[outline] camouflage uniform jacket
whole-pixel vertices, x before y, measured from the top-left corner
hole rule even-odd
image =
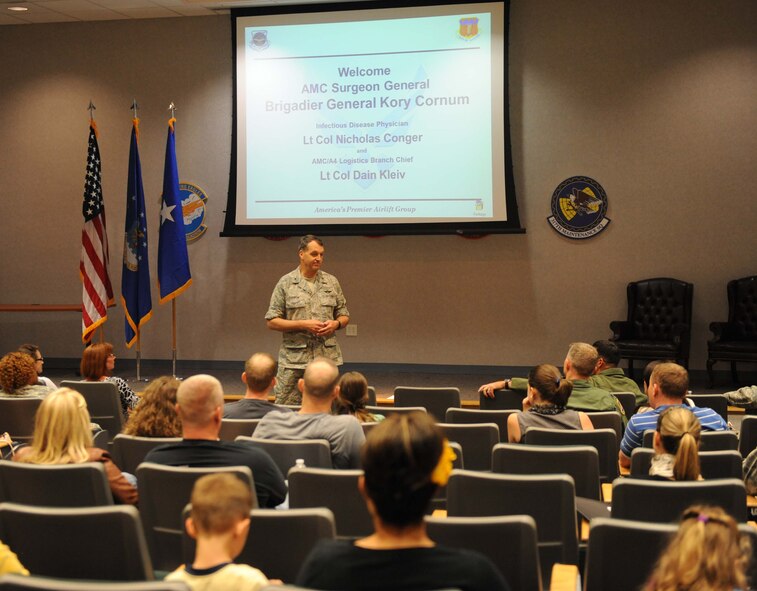
[[[648,404],[647,396],[641,392],[636,382],[626,376],[621,368],[608,368],[590,377],[589,382],[595,387],[603,389],[612,392],[630,392],[634,394],[637,406]]]
[[[265,319],[283,318],[289,320],[303,320],[314,319],[322,321],[334,320],[341,316],[349,316],[344,295],[336,277],[323,271],[318,271],[314,283],[314,290],[312,290],[298,268],[280,278],[274,289]],[[305,368],[308,362],[319,356],[329,358],[339,365],[343,363],[340,347],[334,334],[326,338],[316,336],[306,331],[288,331],[283,333],[282,345],[279,352],[279,366],[291,368]]]

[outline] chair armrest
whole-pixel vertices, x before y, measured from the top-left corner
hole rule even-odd
[[[610,321],[610,328],[613,332],[612,340],[617,340],[629,338],[633,337],[631,325],[630,321]]]
[[[713,338],[709,342],[716,343],[722,340],[733,340],[735,336],[734,324],[727,322],[711,322],[709,328],[713,334]]]
[[[575,565],[555,563],[552,569],[550,587],[550,591],[574,591],[579,588],[579,576],[578,567]]]

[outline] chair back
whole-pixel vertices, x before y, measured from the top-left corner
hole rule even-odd
[[[654,341],[672,341],[680,335],[676,330],[677,325],[691,326],[693,290],[693,284],[671,278],[654,278],[628,283],[627,288],[628,312],[628,321],[632,324],[634,337],[639,340]],[[688,358],[688,336],[685,345]]]
[[[377,397],[375,387],[371,386],[368,386],[368,400],[367,404],[371,406],[376,406],[377,402]]]
[[[11,574],[7,574],[0,577],[0,591],[192,591],[186,583],[179,581],[143,581],[121,582],[106,582],[102,581],[90,582],[79,580],[69,580]],[[281,591],[284,587],[278,587],[277,591]]]
[[[361,427],[363,430],[365,436],[367,437],[371,430],[378,426],[381,422],[371,422],[369,423],[361,423]]]
[[[397,386],[394,390],[394,405],[397,407],[413,407],[417,406],[424,407],[429,414],[433,415],[436,420],[440,422],[444,420],[447,409],[452,407],[457,408],[461,406],[459,389],[455,387],[419,387]]]
[[[104,466],[99,462],[89,462],[77,464],[41,465],[7,461],[0,461],[0,501],[20,503],[27,505],[51,507],[84,507],[113,505],[113,498]]]
[[[525,396],[523,392],[506,389],[501,389],[493,391],[494,398],[487,397],[482,393],[479,394],[479,408],[482,410],[522,410],[523,406],[522,403]]]
[[[345,538],[354,538],[370,535],[373,531],[373,525],[364,501],[357,487],[358,477],[363,474],[362,470],[333,470],[307,467],[300,469],[296,468],[289,471],[288,475],[290,508],[302,508],[325,507],[331,510],[335,519],[337,537]]]
[[[222,419],[219,435],[219,439],[226,441],[235,441],[237,437],[241,436],[248,437],[252,437],[257,426],[261,419],[227,419]]]
[[[449,517],[468,517],[525,514],[531,516],[537,524],[538,542],[543,579],[547,587],[552,566],[556,561],[565,564],[577,564],[578,554],[577,527],[574,484],[572,478],[566,475],[514,475],[488,474],[463,470],[453,470],[447,488],[447,508]]]
[[[610,392],[620,403],[624,410],[626,418],[628,419],[635,414],[637,405],[636,400],[634,393],[630,392]]]
[[[494,473],[527,475],[546,474],[567,474],[574,479],[576,496],[597,500],[601,500],[601,493],[599,473],[599,456],[596,448],[589,446],[556,446],[517,444],[498,444],[493,448],[492,469]]]
[[[394,414],[410,413],[419,411],[422,412],[427,412],[426,408],[421,406],[406,407],[388,406],[366,406],[367,411],[374,414],[382,414],[387,418]]]
[[[700,451],[709,451],[738,450],[739,438],[737,434],[733,431],[701,431],[700,438]],[[642,440],[642,447],[649,448],[653,448],[653,440],[655,431],[650,429],[644,432]]]
[[[303,459],[306,466],[318,468],[332,468],[332,460],[330,444],[327,440],[321,439],[299,440],[287,440],[257,439],[253,437],[240,437],[235,440],[248,443],[266,451],[277,465],[282,474],[287,474],[291,468],[295,466],[297,459]]]
[[[717,412],[727,423],[728,419],[728,400],[723,394],[691,394],[686,396],[696,407],[703,408],[709,408]]]
[[[729,309],[728,322],[733,326],[735,339],[745,341],[757,341],[757,324],[755,320],[757,314],[757,275],[732,280],[727,283],[727,290]]]
[[[60,388],[70,388],[80,393],[85,399],[92,422],[98,424],[103,429],[108,431],[111,442],[115,437],[115,435],[121,432],[124,425],[124,420],[118,387],[113,382],[64,381],[60,383]]]
[[[232,472],[247,483],[253,492],[253,506],[257,508],[257,499],[251,470],[245,466],[202,468],[174,467],[161,465],[149,462],[143,462],[136,471],[140,497],[139,510],[153,564],[156,569],[170,571],[176,569],[182,562],[181,550],[183,529],[182,512],[190,500],[192,489],[196,480],[202,476],[222,472]]]
[[[508,430],[507,423],[508,417],[518,411],[514,410],[487,410],[454,408],[447,409],[445,420],[448,424],[457,424],[493,423],[497,425],[499,430],[499,441],[506,444],[508,440]]]
[[[525,443],[535,445],[587,445],[597,448],[599,457],[600,482],[611,482],[619,476],[618,458],[619,444],[616,437],[616,432],[612,429],[596,429],[592,431],[531,428],[526,431],[525,438]]]
[[[608,590],[631,591],[643,588],[662,551],[666,548],[669,540],[679,528],[675,524],[648,523],[599,517],[591,520],[584,576],[584,591],[604,591]]]
[[[143,462],[146,455],[153,449],[169,443],[177,443],[183,440],[179,437],[169,437],[165,438],[151,437],[141,437],[122,434],[117,434],[113,440],[111,451],[111,455],[114,463],[123,471],[132,474],[136,474],[137,467]]]
[[[133,506],[123,506],[72,508],[35,507],[13,503],[1,503],[0,508],[0,537],[17,555],[21,563],[31,572],[39,576],[78,579],[88,579],[118,581],[142,581],[155,579],[138,512]]]
[[[703,478],[708,480],[722,478],[743,478],[742,461],[741,455],[736,450],[722,450],[718,451],[699,452],[700,472]],[[654,449],[642,448],[633,449],[631,456],[631,464],[630,473],[634,476],[648,475],[652,460],[655,454]]]
[[[309,508],[307,509],[291,509],[284,511],[272,509],[253,509],[250,514],[250,527],[248,536],[242,551],[233,561],[239,564],[248,564],[260,570],[270,579],[279,579],[285,582],[293,582],[310,552],[321,539],[335,539],[335,525],[333,513],[327,508]],[[190,565],[195,558],[196,542],[185,530],[183,536],[183,562]],[[184,521],[190,516],[191,504],[184,509]]]
[[[488,557],[497,567],[512,589],[542,590],[542,585],[540,573],[536,522],[528,515],[515,515],[514,516],[425,518],[428,536],[437,543],[449,547],[474,550]]]
[[[0,432],[8,432],[11,436],[12,440],[16,442],[30,442],[33,437],[35,416],[43,398],[22,398],[20,397],[16,399],[10,398],[0,398]]]
[[[744,459],[749,455],[749,453],[757,447],[757,416],[745,416],[742,420],[739,436],[739,448],[738,448]]]
[[[694,504],[706,504],[720,506],[739,522],[747,522],[746,491],[743,481],[736,479],[727,479],[675,482],[626,478],[617,480],[613,483],[612,504],[612,517],[615,518],[667,523],[676,520],[687,507]]]
[[[599,411],[597,412],[586,412],[587,415],[595,429],[613,429],[616,434],[616,439],[619,443],[622,440],[624,433],[622,418],[619,412],[615,411]]]
[[[434,510],[439,509],[446,510],[447,486],[438,486],[432,498],[430,507]],[[464,469],[464,455],[461,447],[459,443],[453,441],[448,444],[455,454],[455,458],[453,461],[453,469]]]
[[[461,424],[438,423],[439,427],[443,430],[447,439],[459,443],[464,453],[466,470],[474,470],[491,471],[492,461],[492,448],[499,443],[499,429],[495,423]]]

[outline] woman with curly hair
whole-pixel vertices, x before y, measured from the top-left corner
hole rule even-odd
[[[721,508],[712,506],[694,505],[684,512],[679,529],[659,559],[643,591],[733,591],[739,589],[747,589],[746,570],[751,554],[751,545],[746,535],[739,532],[736,521]]]
[[[111,376],[115,363],[116,357],[113,353],[113,345],[106,342],[89,345],[83,352],[80,368],[82,378],[86,381],[106,381],[116,384],[120,393],[121,405],[125,416],[137,405],[139,399],[125,380],[119,377]]]
[[[0,359],[0,397],[43,397],[53,390],[47,386],[37,384],[37,376],[34,359],[26,353],[14,352],[7,354]]]
[[[297,584],[308,588],[337,591],[382,591],[388,587],[396,591],[451,588],[467,591],[507,591],[509,587],[501,574],[488,558],[473,551],[437,546],[427,535],[423,518],[436,488],[447,483],[455,456],[439,427],[430,416],[421,411],[389,417],[371,430],[360,453],[364,475],[360,477],[358,485],[373,521],[375,531],[371,536],[354,541],[321,541],[306,560],[298,576]]]
[[[339,383],[339,392],[338,396],[333,403],[333,413],[338,415],[345,414],[349,414],[355,416],[360,423],[378,422],[385,419],[384,415],[371,413],[365,409],[369,399],[368,392],[368,384],[366,379],[360,372],[347,372],[341,376]]]
[[[154,379],[147,387],[143,393],[141,398],[128,420],[122,432],[127,435],[143,437],[181,437],[182,430],[181,421],[175,410],[176,400],[176,394],[180,381],[170,376],[165,376]]]
[[[137,504],[138,494],[135,488],[112,461],[108,452],[94,447],[90,425],[90,417],[84,398],[80,393],[68,388],[61,388],[49,394],[41,404],[36,414],[33,439],[31,445],[22,447],[16,451],[13,460],[33,464],[52,465],[97,462],[101,463],[105,469],[114,498],[124,504]]]

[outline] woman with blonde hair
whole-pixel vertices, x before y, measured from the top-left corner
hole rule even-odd
[[[384,419],[384,415],[371,413],[365,409],[369,399],[368,392],[368,383],[365,377],[360,372],[347,372],[341,376],[339,383],[339,393],[333,404],[333,410],[334,414],[349,414],[356,417],[360,423],[378,422]]]
[[[694,505],[684,512],[678,531],[660,557],[643,591],[733,591],[739,589],[747,589],[746,571],[751,555],[751,545],[747,536],[739,532],[736,521],[720,507]]]
[[[107,381],[115,384],[119,391],[122,409],[125,416],[137,405],[139,399],[126,381],[119,377],[111,375],[115,365],[116,356],[113,352],[113,345],[106,342],[89,345],[83,352],[80,367],[81,376],[86,381]]]
[[[693,412],[684,407],[673,406],[665,409],[658,417],[657,428],[654,435],[654,445],[655,455],[652,460],[649,475],[658,479],[682,481],[701,479],[699,457],[699,446],[701,434],[701,427],[699,421]]]
[[[140,400],[128,420],[122,432],[127,435],[146,437],[181,437],[182,433],[181,420],[175,411],[177,389],[180,383],[175,377],[163,376],[152,381],[144,391]]]
[[[499,571],[487,558],[473,551],[438,546],[427,536],[424,517],[431,499],[438,486],[444,486],[449,478],[455,455],[439,428],[430,416],[422,412],[391,416],[371,430],[360,453],[364,475],[360,477],[358,485],[373,521],[375,533],[356,541],[321,541],[306,560],[298,576],[297,584],[303,587],[336,591],[379,591],[390,587],[395,591],[450,588],[466,591],[503,591],[510,589]]]
[[[13,352],[7,354],[0,359],[0,397],[43,397],[53,390],[47,386],[37,384],[37,376],[34,359],[28,354],[20,352]]]
[[[35,417],[35,428],[31,445],[17,450],[13,459],[21,462],[46,465],[73,464],[92,462],[99,462],[103,464],[114,498],[124,504],[137,504],[138,496],[136,488],[129,483],[124,475],[112,461],[109,453],[101,449],[93,447],[90,419],[85,400],[80,393],[68,388],[61,388],[48,395],[39,407]]]

